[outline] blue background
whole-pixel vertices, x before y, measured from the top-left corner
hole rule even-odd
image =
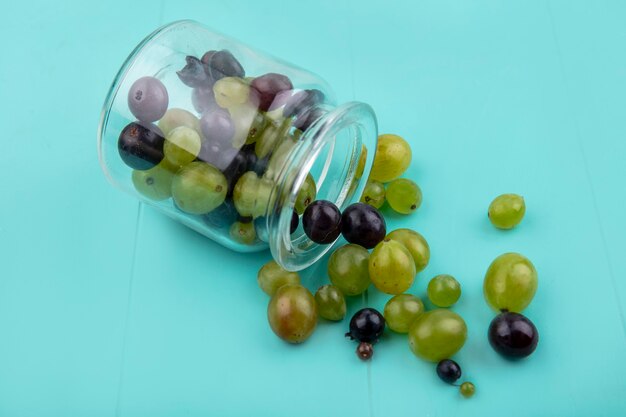
[[[448,0],[380,2],[200,1],[6,2],[3,6],[0,99],[0,416],[449,416],[626,416],[626,262],[626,29],[626,2],[620,0],[454,1]],[[116,71],[132,48],[158,25],[181,18],[192,18],[320,74],[335,88],[339,101],[358,100],[370,103],[377,111],[381,131],[401,134],[411,142],[415,158],[406,176],[417,180],[424,192],[424,204],[412,217],[389,216],[389,227],[412,227],[424,234],[432,246],[432,260],[410,291],[423,296],[428,280],[437,273],[453,273],[463,285],[463,299],[453,308],[467,319],[469,340],[457,359],[478,390],[473,400],[463,400],[456,390],[438,381],[432,365],[413,358],[402,335],[386,334],[370,364],[359,363],[352,344],[342,338],[348,324],[321,323],[311,339],[299,347],[288,346],[272,335],[265,318],[267,298],[255,285],[256,272],[270,254],[241,255],[229,251],[174,222],[108,185],[98,166],[95,137],[101,105]],[[532,358],[515,364],[502,360],[489,347],[485,335],[492,315],[482,298],[482,279],[491,259],[508,250],[526,254],[539,271],[539,292],[526,312],[542,332],[539,346]],[[484,213],[491,199],[504,191],[524,194],[528,209],[522,226],[508,233],[492,229]],[[349,302],[350,313],[367,304],[381,309],[388,297],[373,292]],[[302,274],[311,290],[327,280],[324,262]]]

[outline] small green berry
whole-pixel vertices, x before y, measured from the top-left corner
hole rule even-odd
[[[461,384],[460,388],[460,392],[463,397],[468,398],[472,397],[474,395],[475,391],[475,387],[473,383],[469,382],[465,382]]]
[[[524,199],[522,196],[515,194],[504,194],[495,198],[490,205],[488,211],[488,215],[491,222],[496,228],[503,229],[511,229],[520,223],[524,216],[526,208]]]
[[[315,295],[315,300],[317,304],[319,314],[322,318],[333,321],[339,321],[343,319],[346,313],[346,302],[344,296],[340,290],[340,289],[333,285],[324,285],[318,289]]]

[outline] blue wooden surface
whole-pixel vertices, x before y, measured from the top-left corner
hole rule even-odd
[[[618,0],[588,1],[547,0],[522,2],[433,0],[381,2],[197,1],[148,2],[12,2],[3,6],[2,57],[0,68],[0,192],[0,416],[314,416],[499,415],[612,416],[626,415],[626,265],[623,261],[626,248],[626,3]],[[137,202],[107,184],[97,162],[95,137],[101,103],[120,63],[141,38],[160,24],[182,18],[195,19],[318,73],[333,85],[341,102],[356,99],[374,105],[382,131],[400,133],[411,142],[415,158],[406,176],[416,179],[424,191],[424,205],[411,217],[389,216],[389,227],[411,227],[425,234],[432,247],[432,260],[410,291],[423,296],[429,277],[448,272],[460,279],[465,293],[455,309],[467,319],[470,339],[458,357],[468,378],[477,384],[477,396],[467,401],[437,380],[432,365],[414,359],[403,336],[388,334],[377,347],[374,361],[363,365],[354,355],[355,346],[341,337],[347,325],[322,323],[312,338],[300,347],[289,346],[274,337],[265,321],[266,297],[256,286],[255,275],[270,254],[241,255],[228,251]],[[531,359],[516,364],[501,360],[489,347],[484,333],[492,316],[481,296],[482,277],[491,260],[507,250],[529,255],[539,271],[539,291],[527,312],[542,332],[539,348]],[[490,226],[484,213],[491,198],[502,192],[517,192],[526,196],[528,215],[519,229],[502,234]],[[373,292],[349,302],[351,313],[365,304],[382,308],[388,297]],[[311,290],[327,279],[323,262],[303,274]]]

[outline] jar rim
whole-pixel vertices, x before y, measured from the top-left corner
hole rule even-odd
[[[290,227],[294,205],[300,188],[323,149],[328,146],[333,146],[339,133],[348,130],[350,143],[349,152],[349,164],[347,170],[341,173],[341,187],[328,199],[337,205],[340,210],[359,200],[367,181],[373,163],[378,133],[377,120],[373,109],[367,104],[359,102],[347,102],[326,113],[307,129],[292,152],[287,162],[280,172],[270,199],[273,203],[266,218],[270,238],[269,242],[272,255],[278,264],[287,270],[296,271],[304,269],[317,261],[333,247],[334,243],[325,245],[314,243],[304,233],[294,241],[291,236]],[[357,179],[357,169],[364,147],[366,154],[365,166],[362,175]],[[357,186],[353,187],[356,180]]]

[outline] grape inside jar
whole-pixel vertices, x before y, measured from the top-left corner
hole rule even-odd
[[[228,248],[242,252],[270,249],[275,260],[287,270],[301,270],[319,259],[332,245],[315,243],[304,232],[299,217],[313,200],[328,200],[342,210],[359,199],[370,171],[377,142],[377,122],[371,107],[358,101],[336,105],[333,91],[324,80],[312,73],[268,55],[192,21],[179,21],[161,27],[144,39],[128,57],[113,82],[103,108],[98,137],[98,147],[101,166],[111,182],[144,202]]]

